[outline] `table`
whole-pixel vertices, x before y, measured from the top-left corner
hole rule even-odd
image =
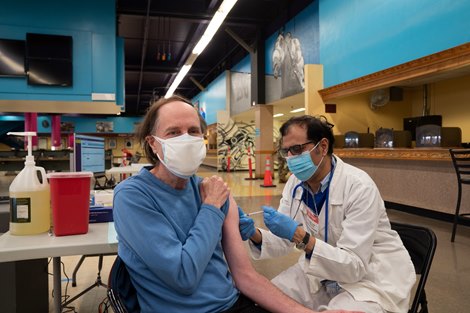
[[[0,236],[0,262],[9,262],[14,261],[36,259],[53,257],[53,283],[55,296],[54,299],[54,312],[59,313],[62,311],[61,297],[61,279],[60,260],[61,256],[65,256],[91,254],[96,254],[117,253],[117,237],[113,222],[109,223],[94,223],[89,225],[89,230],[87,234],[66,236],[55,236],[45,233],[36,235],[20,236],[16,236],[12,235],[8,232]]]
[[[141,169],[142,167],[147,166],[151,166],[151,164],[143,164],[137,163],[139,164],[135,164],[126,166],[117,167],[113,167],[107,170],[106,169],[106,174],[133,174],[138,173]]]
[[[122,181],[124,177],[125,176],[122,176],[127,174],[132,175],[138,173],[141,169],[141,168],[145,166],[149,166],[152,164],[142,164],[139,163],[130,165],[127,166],[113,167],[105,171],[107,175],[108,174],[119,174],[120,176],[120,181]]]

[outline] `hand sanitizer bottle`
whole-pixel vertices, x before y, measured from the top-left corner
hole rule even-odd
[[[46,175],[45,169],[42,167],[35,166],[34,156],[32,154],[32,136],[36,136],[36,132],[9,132],[8,135],[28,136],[28,155],[26,156],[25,167],[15,178],[9,187],[10,207],[10,233],[13,235],[29,235],[41,233],[49,231],[50,227],[51,214],[50,203],[50,190]],[[41,174],[41,182],[39,181],[38,172]]]

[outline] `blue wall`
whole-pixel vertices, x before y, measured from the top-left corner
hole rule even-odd
[[[217,122],[217,111],[226,111],[226,71],[220,75],[210,84],[206,87],[206,91],[201,92],[195,97],[192,100],[193,103],[198,103],[199,107],[203,109],[205,113],[205,119],[207,124],[209,125]]]
[[[49,100],[91,101],[91,93],[116,93],[116,27],[115,0],[99,0],[64,1],[44,0],[40,1],[28,0],[17,0],[13,1],[2,1],[0,12],[0,38],[25,40],[27,32],[73,36],[73,87],[28,86],[25,78],[0,78],[0,99]]]
[[[116,116],[102,117],[85,117],[61,116],[61,122],[72,122],[75,127],[75,132],[80,133],[96,133],[96,122],[113,122],[113,133],[118,134],[132,134],[135,130],[135,124],[141,122],[141,117],[120,117]],[[41,115],[37,118],[38,129],[38,133],[51,133],[51,119],[49,116]],[[8,127],[9,123],[18,122],[24,122],[24,115],[12,115],[4,116],[0,115],[0,128],[4,126]],[[43,121],[47,121],[49,126],[45,128],[42,124]]]
[[[375,72],[465,43],[470,41],[470,1],[442,0],[438,1],[424,0],[353,0],[349,1],[339,0],[320,0],[320,63],[324,65],[324,83],[327,87]]]
[[[282,31],[285,33],[290,32],[294,38],[298,38],[301,43],[302,54],[305,64],[319,64],[319,26],[318,5],[318,1],[315,1],[287,23],[285,25]],[[265,42],[265,66],[267,75],[273,75],[272,60],[272,54],[274,49],[274,45],[279,33],[277,32],[269,37]]]
[[[100,121],[105,122],[113,122],[113,133],[127,134],[131,134],[135,132],[135,123],[139,123],[142,118],[138,117],[117,117],[119,116],[97,118],[95,117],[71,117],[65,116],[61,118],[61,121],[66,122],[73,122],[75,126],[75,132],[80,133],[96,133],[96,122]],[[42,132],[39,125],[40,123],[38,118],[38,131]],[[50,132],[50,128],[48,131],[45,128],[44,132]]]

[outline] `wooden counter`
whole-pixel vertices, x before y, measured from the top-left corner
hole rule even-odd
[[[333,152],[346,162],[367,172],[377,185],[384,200],[395,203],[454,215],[457,196],[457,179],[448,150],[444,148],[428,149],[419,148],[411,149],[337,149]],[[470,188],[463,188],[462,209],[470,213]]]
[[[350,148],[346,149],[334,149],[335,154],[342,158],[350,158],[373,159],[403,160],[437,161],[452,161],[449,153],[449,149],[445,148],[395,148],[391,149],[383,148],[376,148],[372,149],[368,148]]]

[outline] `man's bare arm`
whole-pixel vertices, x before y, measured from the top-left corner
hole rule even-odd
[[[310,313],[315,312],[298,303],[283,293],[266,278],[257,272],[252,265],[247,251],[240,236],[238,225],[239,221],[237,204],[230,194],[230,207],[223,226],[223,235],[222,244],[227,261],[234,280],[237,287],[242,293],[267,310],[271,312],[287,312]],[[331,313],[346,313],[346,311],[328,311]]]

